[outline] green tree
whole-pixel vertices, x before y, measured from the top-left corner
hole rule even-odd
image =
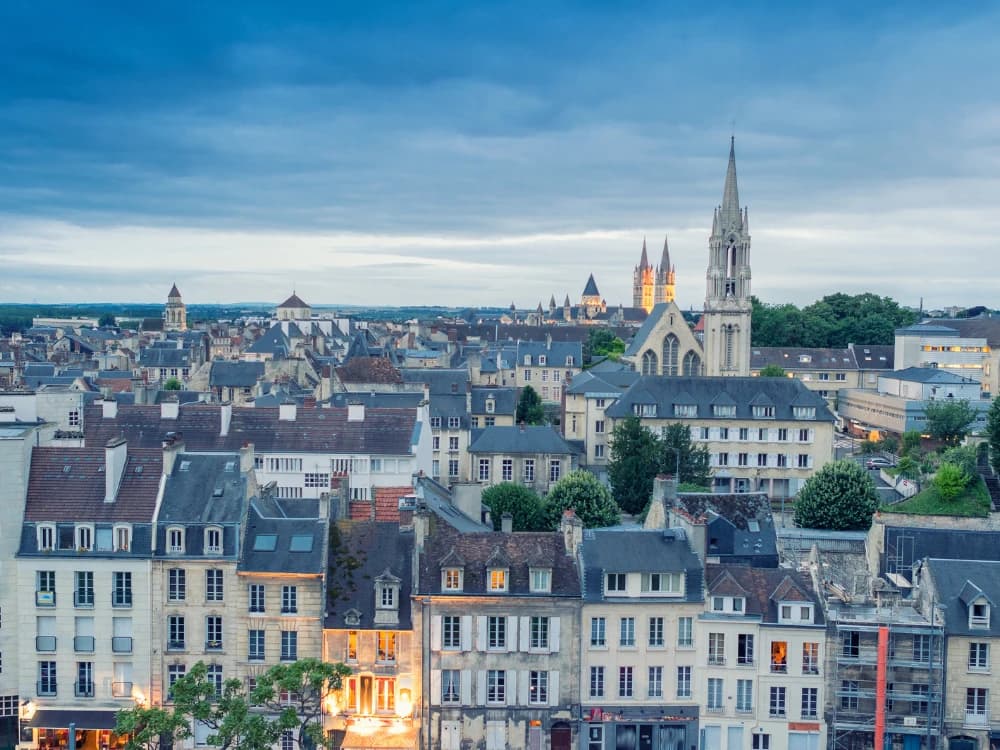
[[[971,479],[977,475],[977,450],[975,446],[959,446],[945,449],[941,455],[941,464],[951,464],[957,466]]]
[[[835,530],[864,530],[870,527],[873,513],[877,510],[879,502],[874,482],[861,466],[854,461],[842,460],[827,464],[805,482],[795,502],[794,522],[798,527]]]
[[[919,464],[911,455],[904,455],[899,461],[896,467],[899,475],[904,478],[915,480],[920,478],[920,469]]]
[[[485,489],[482,496],[482,503],[490,508],[494,529],[500,530],[503,513],[510,513],[513,519],[513,531],[541,531],[549,528],[542,501],[538,494],[521,484],[513,482],[503,482]]]
[[[919,456],[921,449],[921,442],[922,440],[920,431],[916,430],[909,430],[903,433],[902,437],[901,454],[905,456],[912,456],[915,458]]]
[[[986,429],[987,441],[989,446],[990,456],[990,464],[995,472],[1000,472],[1000,397],[996,397],[993,401],[988,412]]]
[[[782,378],[788,376],[785,370],[779,366],[771,364],[762,368],[759,374],[760,377]]]
[[[530,385],[524,387],[521,391],[519,399],[516,407],[516,422],[532,425],[540,425],[545,423],[545,414],[541,399],[537,392]]]
[[[609,447],[608,475],[614,498],[620,508],[626,512],[633,514],[641,512],[651,499],[653,482],[657,469],[658,442],[656,436],[648,429],[642,425],[638,417],[631,416],[616,423],[611,433]]]
[[[617,524],[620,519],[619,509],[615,502],[609,489],[590,473],[583,470],[578,470],[565,475],[551,487],[545,499],[545,512],[548,519],[549,528],[556,529],[565,509],[573,509],[586,528],[611,526]]]
[[[886,435],[882,439],[878,441],[878,446],[881,451],[895,454],[899,447],[899,443],[898,439],[890,435]]]
[[[942,461],[933,479],[934,486],[942,500],[949,502],[956,500],[970,483],[971,479],[970,475],[964,472],[963,467]]]
[[[171,377],[164,381],[163,390],[170,391],[178,391],[182,390],[182,383],[177,377]]]
[[[114,314],[109,312],[101,314],[98,320],[98,327],[114,327],[116,324],[116,319]]]
[[[680,423],[669,424],[658,441],[658,452],[659,462],[657,468],[659,473],[674,475],[676,469],[679,468],[679,482],[692,484],[704,487],[710,485],[710,458],[707,446],[696,444],[692,441],[690,427]]]
[[[613,334],[609,329],[599,326],[592,326],[589,331],[588,338],[584,346],[585,362],[589,364],[594,357],[607,357],[616,361],[624,354],[626,347],[625,342]]]
[[[344,678],[351,674],[351,669],[342,663],[328,663],[314,657],[273,666],[257,678],[256,686],[249,697],[253,705],[262,707],[277,717],[283,729],[293,730],[299,750],[315,747],[323,743],[323,709],[328,697],[341,690]]]
[[[968,400],[936,400],[927,402],[925,411],[927,430],[931,436],[949,446],[959,445],[968,433],[970,426],[976,418],[976,412],[969,404]]]

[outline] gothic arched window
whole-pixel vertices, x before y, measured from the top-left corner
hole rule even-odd
[[[684,356],[683,361],[683,374],[686,376],[699,376],[701,373],[701,361],[699,355],[694,352],[689,350]]]
[[[658,375],[658,359],[656,354],[651,349],[644,352],[642,359],[642,375]]]
[[[678,339],[674,334],[670,333],[664,338],[662,346],[663,375],[676,376],[678,373]]]
[[[724,327],[724,369],[729,370],[735,369],[735,358],[736,340],[738,333],[738,327],[734,325],[728,325]]]

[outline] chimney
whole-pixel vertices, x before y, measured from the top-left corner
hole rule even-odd
[[[501,517],[501,532],[505,534],[511,534],[513,531],[513,516],[508,512],[504,512]]]
[[[407,495],[400,498],[398,502],[399,513],[400,519],[399,524],[401,530],[413,530],[414,516],[417,505],[417,499],[416,495]]]
[[[113,503],[116,499],[118,489],[120,485],[127,461],[127,441],[123,438],[115,438],[108,441],[105,448],[105,476],[106,486],[104,503]]]
[[[415,544],[415,551],[419,552],[423,550],[425,540],[430,530],[431,513],[424,503],[420,503],[417,507],[413,515],[413,525]]]
[[[452,495],[452,503],[462,514],[471,519],[478,522],[482,521],[482,485],[477,482],[456,482],[451,485]]]
[[[106,398],[102,404],[102,417],[106,419],[114,419],[117,417],[118,405],[116,401],[112,398]]]
[[[295,421],[297,408],[296,403],[293,401],[288,400],[279,405],[279,421]]]
[[[471,380],[466,382],[466,402],[465,406],[467,415],[472,414],[472,385]]]
[[[145,405],[147,401],[147,394],[148,390],[144,381],[140,378],[136,377],[131,379],[131,387],[134,398],[134,405]]]
[[[575,557],[583,540],[583,523],[576,515],[574,510],[571,508],[565,510],[560,521],[559,529],[563,536],[565,549],[567,554]]]
[[[176,397],[172,397],[161,402],[161,420],[176,420],[179,415],[179,402]]]
[[[221,404],[220,413],[220,436],[225,437],[229,434],[232,417],[232,402],[226,401]]]
[[[347,416],[348,422],[363,422],[365,418],[365,407],[363,403],[357,402],[349,402],[347,408],[348,409]]]
[[[320,494],[318,502],[318,517],[321,519],[328,519],[330,516],[330,492],[324,492]]]
[[[182,439],[170,438],[163,442],[163,475],[168,476],[172,473],[176,460],[177,456],[184,451],[184,443]]]
[[[254,444],[250,442],[245,442],[240,449],[240,473],[247,473],[254,469],[255,458],[254,448]]]
[[[523,433],[525,432],[525,422],[522,420],[519,424],[520,432]]]
[[[547,350],[551,350],[552,346],[552,338],[551,333],[546,333],[546,348]]]

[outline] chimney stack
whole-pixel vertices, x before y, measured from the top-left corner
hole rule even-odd
[[[365,418],[365,407],[363,403],[357,402],[349,402],[347,408],[348,409],[347,418],[347,422],[363,422]]]
[[[297,404],[293,401],[288,400],[279,405],[279,421],[295,421],[296,419]]]
[[[124,472],[127,461],[127,441],[123,438],[115,438],[108,441],[105,448],[105,472],[106,488],[104,502],[109,503],[115,502],[117,494]]]
[[[171,397],[161,402],[161,420],[176,420],[179,416],[179,400],[175,397]]]
[[[250,442],[245,442],[240,449],[240,469],[241,473],[247,473],[254,469],[255,459],[254,444]]]
[[[117,417],[118,405],[116,401],[113,398],[109,397],[104,399],[102,406],[102,417],[106,419],[113,419]]]
[[[583,523],[576,515],[574,509],[570,508],[564,511],[560,522],[559,530],[563,533],[564,545],[567,554],[575,557],[579,548],[582,544],[583,538]]]
[[[232,417],[232,402],[226,401],[221,404],[220,413],[220,436],[225,437],[229,434]]]
[[[501,517],[501,532],[505,534],[511,534],[513,531],[513,516],[508,512],[504,512]]]

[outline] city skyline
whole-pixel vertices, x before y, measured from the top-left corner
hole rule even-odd
[[[144,10],[141,18],[73,7],[42,28],[35,8],[10,4],[0,10],[5,78],[0,87],[0,302],[161,301],[174,281],[189,303],[282,300],[293,288],[311,304],[509,305],[528,308],[553,296],[577,301],[590,272],[610,305],[631,303],[631,276],[644,236],[655,259],[668,232],[681,309],[702,308],[712,208],[720,203],[730,135],[735,133],[742,202],[749,207],[755,294],[764,301],[806,304],[828,293],[872,291],[911,305],[988,304],[1000,290],[995,199],[1000,190],[1000,109],[987,92],[1000,88],[992,33],[999,15],[992,5],[867,7],[859,3],[828,10],[765,6],[598,7],[566,4],[529,13],[529,6],[474,8],[446,5],[298,8],[296,17],[255,6]]]

